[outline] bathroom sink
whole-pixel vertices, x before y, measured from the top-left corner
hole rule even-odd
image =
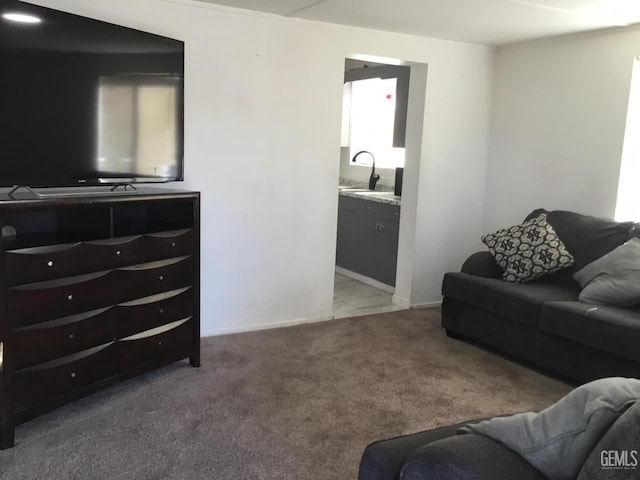
[[[401,196],[397,196],[391,191],[372,191],[368,189],[355,187],[351,188],[340,188],[339,192],[344,195],[355,197],[372,201],[387,203],[400,204],[401,200]]]

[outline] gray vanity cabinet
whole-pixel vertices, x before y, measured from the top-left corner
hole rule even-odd
[[[390,286],[395,286],[399,225],[400,206],[364,199],[339,195],[339,202],[336,264],[340,267],[379,281]]]

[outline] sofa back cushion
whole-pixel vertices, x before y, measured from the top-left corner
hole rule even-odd
[[[617,222],[612,220],[585,215],[567,211],[557,210],[547,212],[543,209],[536,209],[527,216],[527,220],[537,217],[541,213],[547,213],[547,220],[552,226],[560,239],[574,258],[574,265],[568,269],[572,272],[580,270],[585,266],[621,245],[634,236],[639,236],[640,230],[634,222]]]

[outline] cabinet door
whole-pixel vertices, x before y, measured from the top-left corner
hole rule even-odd
[[[338,214],[337,239],[336,250],[336,264],[339,266],[349,270],[353,270],[355,263],[355,211],[347,209],[339,209]]]
[[[356,216],[355,238],[355,262],[354,271],[371,278],[376,278],[378,258],[377,240],[379,220],[376,218],[373,206],[373,202],[364,202],[365,204]]]
[[[395,286],[395,282],[397,258],[400,206],[349,197],[340,197],[339,202],[337,250],[336,257],[337,265],[370,278],[374,279],[391,286]]]
[[[387,285],[395,286],[397,262],[399,227],[399,220],[391,218],[382,218],[377,238],[378,264],[378,269],[376,279]]]

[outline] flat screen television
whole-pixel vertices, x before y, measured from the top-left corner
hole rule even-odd
[[[184,84],[184,42],[170,38],[14,0],[0,0],[0,186],[59,187],[177,181],[183,180]],[[16,22],[6,17],[16,13],[38,18],[38,23]]]

